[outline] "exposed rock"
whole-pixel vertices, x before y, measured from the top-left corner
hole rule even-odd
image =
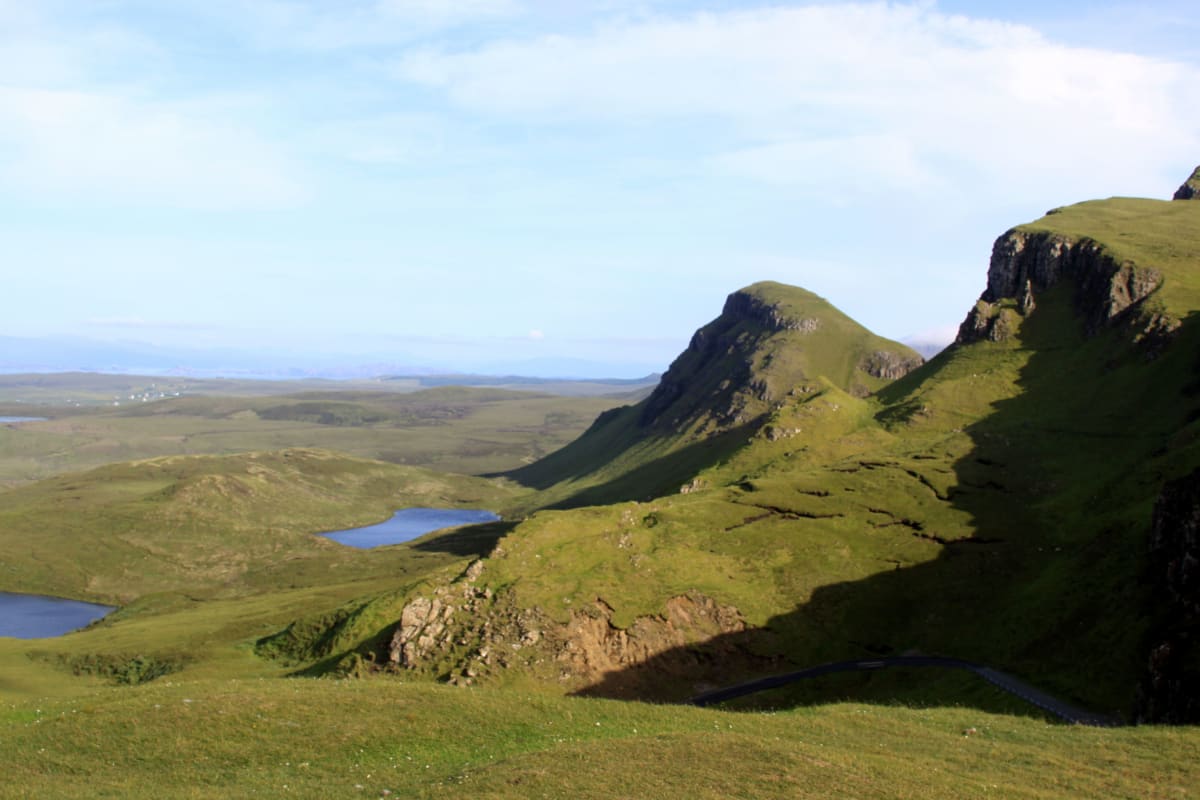
[[[1194,724],[1200,722],[1200,473],[1199,469],[1186,476],[1165,485],[1155,505],[1150,536],[1150,577],[1158,596],[1159,622],[1151,635],[1146,669],[1138,694],[1137,719],[1145,722]]]
[[[678,429],[695,422],[704,413],[715,413],[717,428],[737,425],[747,402],[753,398],[761,401],[769,392],[765,384],[755,382],[752,360],[759,343],[782,331],[795,330],[810,333],[820,328],[818,319],[789,319],[777,308],[745,292],[735,292],[728,297],[720,317],[695,332],[687,348],[670,367],[641,410],[639,425],[644,428],[659,427]],[[704,386],[700,373],[716,366],[724,379],[712,386]]]
[[[570,620],[558,633],[560,645],[557,657],[565,673],[590,685],[619,672],[644,664],[654,658],[663,661],[655,666],[667,673],[687,670],[695,660],[687,651],[686,645],[745,630],[745,622],[738,610],[699,593],[690,593],[667,600],[664,614],[639,617],[627,628],[619,628],[612,623],[613,609],[599,599],[589,608],[573,613]]]
[[[473,583],[479,578],[483,571],[485,563],[484,559],[476,559],[466,569],[463,576],[464,580],[469,584]]]
[[[1001,342],[1007,340],[1015,331],[1020,319],[1014,308],[1007,308],[999,303],[990,303],[981,299],[974,306],[960,327],[957,339],[958,344],[986,340]]]
[[[453,611],[452,607],[444,605],[437,598],[417,597],[406,604],[402,610],[400,622],[393,635],[389,650],[389,662],[412,670],[432,648],[446,628],[446,621]]]
[[[1021,318],[1036,309],[1036,295],[1068,278],[1075,285],[1075,305],[1084,319],[1089,334],[1093,335],[1119,318],[1130,308],[1144,299],[1162,283],[1162,275],[1155,269],[1138,266],[1128,261],[1119,262],[1100,244],[1090,239],[1075,240],[1050,232],[1027,232],[1013,229],[995,241],[989,270],[987,286],[980,299],[960,327],[957,342],[961,344],[982,340],[1003,341],[1012,335]]]
[[[401,612],[401,617],[389,644],[388,663],[407,669],[416,669],[437,653],[441,653],[452,644],[465,645],[474,639],[464,637],[463,623],[454,620],[456,611],[463,610],[473,615],[480,610],[481,604],[488,604],[494,599],[491,588],[476,589],[474,585],[481,575],[486,563],[484,559],[475,559],[452,584],[437,587],[432,593],[432,597],[418,596],[406,603]]]
[[[892,380],[900,378],[923,364],[925,359],[918,357],[908,356],[892,351],[878,350],[868,355],[859,365],[859,369],[876,378]]]
[[[728,296],[721,315],[737,319],[756,321],[770,332],[793,330],[805,333],[812,333],[818,330],[822,324],[818,318],[797,318],[789,316],[776,306],[766,302],[750,293],[739,291]]]
[[[1178,188],[1173,197],[1174,200],[1185,200],[1200,199],[1200,165],[1193,172],[1187,181]]]
[[[1018,305],[1023,316],[1027,316],[1033,311],[1036,306],[1032,290],[1032,282],[1026,279],[1021,294],[1018,299]]]
[[[800,433],[801,429],[797,427],[783,428],[773,425],[768,425],[764,432],[768,440],[772,442],[778,441],[785,439],[792,438]]]

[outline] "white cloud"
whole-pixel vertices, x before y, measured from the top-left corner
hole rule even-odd
[[[36,196],[102,199],[107,202],[157,203],[175,207],[225,210],[288,207],[304,201],[307,192],[295,169],[277,149],[250,130],[225,121],[233,110],[228,102],[171,104],[133,99],[106,92],[7,88],[0,87],[0,186]]]
[[[262,103],[253,96],[198,94],[170,95],[155,83],[172,72],[170,48],[135,29],[84,15],[52,19],[52,7],[0,1],[0,190],[36,200],[99,201],[104,205],[149,204],[192,209],[246,209],[291,207],[304,200],[308,192],[298,167],[255,125]]]
[[[553,36],[498,42],[462,52],[427,49],[405,55],[394,66],[398,78],[441,90],[457,106],[486,114],[559,124],[568,121],[630,126],[658,121],[725,126],[727,149],[710,153],[712,168],[756,180],[806,184],[822,190],[847,185],[938,191],[954,181],[978,181],[972,190],[1042,191],[1065,180],[1073,191],[1104,191],[1104,187],[1156,187],[1193,160],[1200,147],[1200,73],[1194,68],[1148,57],[1058,45],[1026,26],[940,14],[931,5],[820,5],[660,18],[612,25],[581,36]]]

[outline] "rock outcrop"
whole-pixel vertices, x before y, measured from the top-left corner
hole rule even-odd
[[[643,683],[655,684],[664,675],[687,693],[697,689],[686,682],[711,673],[713,658],[741,663],[751,657],[726,635],[744,632],[746,623],[738,610],[695,591],[667,599],[663,613],[638,617],[625,629],[612,623],[613,610],[599,597],[585,609],[573,612],[565,623],[553,621],[538,608],[517,608],[510,594],[479,585],[485,561],[479,560],[460,579],[414,597],[405,604],[388,644],[385,662],[389,670],[421,673],[466,686],[517,666],[581,692],[617,696],[655,696]],[[640,669],[652,664],[653,670]]]
[[[1155,505],[1150,537],[1149,577],[1156,594],[1156,616],[1162,621],[1151,634],[1145,674],[1139,689],[1137,717],[1142,722],[1200,724],[1200,468],[1188,475],[1165,485]]]
[[[1187,181],[1178,188],[1173,197],[1174,200],[1187,200],[1200,199],[1200,165],[1193,172]]]
[[[628,499],[642,500],[679,489],[709,465],[720,462],[752,440],[759,430],[797,391],[806,392],[830,385],[855,397],[865,397],[923,362],[919,354],[907,346],[875,335],[813,292],[773,282],[759,282],[728,295],[720,316],[695,332],[687,348],[674,360],[654,391],[639,403],[604,412],[580,438],[534,463],[506,474],[524,485],[567,496],[556,506],[589,505]]]
[[[994,244],[985,291],[960,327],[956,342],[962,344],[984,340],[1003,341],[1013,334],[1021,319],[1035,310],[1038,295],[1066,279],[1074,284],[1074,302],[1091,336],[1110,325],[1161,285],[1162,275],[1154,269],[1115,259],[1102,245],[1090,239],[1075,240],[1062,235],[1044,231],[1030,232],[1014,229],[1001,236]]]
[[[477,584],[486,563],[481,559],[473,562],[457,580],[410,599],[403,607],[400,619],[393,631],[387,651],[387,663],[393,669],[431,673],[456,684],[468,685],[491,670],[507,668],[515,653],[523,647],[541,641],[541,615],[533,610],[519,612],[512,607],[507,596],[498,595],[489,587],[480,588]]]
[[[742,290],[728,296],[721,315],[728,319],[757,322],[767,332],[779,332],[789,330],[799,331],[803,333],[812,333],[818,330],[821,324],[820,319],[814,317],[789,315],[778,306],[749,291]],[[705,329],[696,333],[700,335]]]
[[[668,599],[664,614],[639,617],[627,628],[619,628],[612,623],[613,610],[602,600],[597,600],[591,608],[573,613],[569,622],[558,631],[559,644],[557,658],[567,676],[593,686],[606,678],[610,679],[655,660],[655,672],[665,676],[687,676],[699,663],[686,647],[698,642],[711,642],[721,635],[742,632],[747,626],[738,610],[697,592]],[[617,688],[607,694],[621,694]]]
[[[900,353],[895,351],[878,350],[871,353],[859,362],[858,368],[864,372],[877,378],[889,380],[894,380],[902,377],[923,364],[925,360],[918,355]]]
[[[920,355],[905,346],[876,339],[873,344],[866,341],[870,334],[816,295],[801,289],[763,282],[728,295],[720,317],[696,331],[687,349],[677,358],[639,412],[639,427],[679,431],[711,419],[711,429],[722,430],[755,421],[797,384],[819,377],[809,371],[803,352],[806,348],[844,349],[851,353],[858,370],[877,379],[896,379],[924,362]],[[843,388],[859,395],[868,392],[851,377]],[[775,354],[787,349],[797,356],[778,359]]]

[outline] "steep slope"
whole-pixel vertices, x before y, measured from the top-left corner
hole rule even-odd
[[[1002,236],[993,251],[986,290],[950,350],[869,397],[806,373],[789,389],[782,371],[765,399],[735,391],[707,404],[668,389],[622,419],[691,432],[739,431],[740,445],[700,467],[686,492],[602,507],[537,513],[503,539],[492,555],[455,580],[413,598],[378,661],[459,681],[522,681],[533,675],[572,692],[676,699],[713,684],[799,665],[912,651],[965,658],[1006,669],[1080,704],[1120,715],[1171,718],[1138,698],[1159,679],[1172,682],[1156,707],[1195,690],[1194,624],[1177,609],[1192,609],[1195,588],[1178,576],[1195,548],[1188,530],[1156,530],[1153,559],[1148,538],[1153,506],[1165,481],[1189,474],[1200,460],[1200,202],[1115,199],[1066,207]],[[749,349],[706,358],[707,342],[729,330],[725,314],[676,363],[716,392],[729,391],[716,376],[755,362],[759,338],[744,336]],[[904,677],[837,678],[796,690],[795,699],[841,696],[937,699]],[[1162,642],[1174,648],[1168,671],[1147,671]],[[970,688],[951,686],[954,702],[972,702]],[[1163,519],[1189,518],[1189,509],[1175,509]],[[1159,584],[1175,599],[1159,601]],[[788,363],[783,349],[770,360]]]
[[[653,393],[639,404],[606,412],[576,441],[536,463],[507,474],[523,484],[544,490],[539,505],[581,505],[649,497],[676,490],[703,468],[722,460],[747,442],[771,412],[792,397],[829,385],[856,397],[865,396],[922,363],[921,357],[909,348],[874,335],[813,293],[771,282],[761,282],[730,294],[719,317],[696,332],[686,350],[675,360]]]

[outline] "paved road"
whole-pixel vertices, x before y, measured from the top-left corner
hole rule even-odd
[[[1117,719],[1079,709],[1035,688],[1016,677],[992,668],[959,659],[931,656],[895,656],[875,659],[864,659],[829,663],[789,673],[764,678],[703,693],[690,699],[690,704],[705,706],[831,673],[858,671],[870,671],[893,667],[936,667],[966,670],[975,674],[1004,691],[1017,697],[1059,718],[1071,723],[1105,727],[1122,725]]]

